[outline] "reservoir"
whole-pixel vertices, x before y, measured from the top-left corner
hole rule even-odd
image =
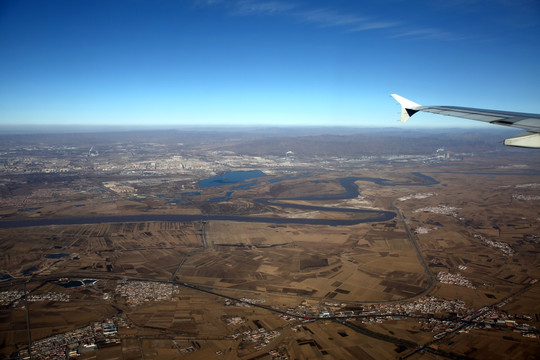
[[[58,283],[65,288],[81,287],[80,286],[91,284],[89,285],[91,285],[95,283],[97,281],[94,279],[86,279],[82,280],[70,280],[69,282],[65,283]]]
[[[206,188],[236,184],[244,181],[250,179],[262,177],[266,176],[266,174],[259,170],[255,170],[251,171],[239,171],[227,172],[217,176],[209,178],[199,181],[198,186],[202,189]]]

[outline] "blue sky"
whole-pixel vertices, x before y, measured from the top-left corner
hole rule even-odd
[[[389,95],[394,92],[425,105],[455,105],[540,113],[540,2],[536,0],[448,0],[444,1],[380,0],[319,1],[315,0],[158,0],[150,1],[92,0],[46,1],[0,0],[0,126],[21,125],[131,125],[180,127],[184,125],[283,125],[398,126],[399,107]],[[416,126],[483,125],[479,123],[420,113],[411,120]]]

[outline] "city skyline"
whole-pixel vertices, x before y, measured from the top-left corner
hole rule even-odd
[[[389,95],[394,91],[424,105],[455,105],[540,113],[538,106],[540,68],[536,64],[540,50],[540,5],[534,1],[450,1],[440,5],[422,1],[412,3],[395,0],[358,2],[345,1],[323,2],[186,0],[151,2],[140,1],[82,2],[55,1],[44,3],[35,1],[3,2],[0,14],[0,44],[4,53],[0,61],[0,126],[158,126],[162,127],[203,126],[345,126],[398,127],[399,108]],[[490,126],[471,121],[420,115],[405,126]]]

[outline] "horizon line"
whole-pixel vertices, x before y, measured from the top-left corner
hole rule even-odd
[[[393,130],[406,132],[411,131],[428,131],[463,130],[505,132],[505,131],[516,132],[520,130],[511,127],[489,126],[485,126],[488,124],[478,124],[474,123],[470,126],[458,126],[454,125],[444,126],[432,126],[420,125],[403,127],[398,125],[394,126],[343,125],[247,125],[243,124],[231,125],[178,125],[174,126],[166,125],[39,125],[0,125],[0,136],[5,135],[28,135],[78,133],[128,132],[146,131],[150,130],[157,131],[234,131],[239,130],[286,129],[342,129]]]

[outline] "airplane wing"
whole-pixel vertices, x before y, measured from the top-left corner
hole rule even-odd
[[[522,113],[503,111],[452,106],[423,106],[411,101],[396,94],[391,95],[401,106],[401,122],[406,122],[411,116],[420,111],[433,113],[443,115],[471,119],[486,122],[493,124],[502,125],[520,128],[527,131],[504,141],[504,145],[511,146],[534,148],[540,148],[540,114]]]

